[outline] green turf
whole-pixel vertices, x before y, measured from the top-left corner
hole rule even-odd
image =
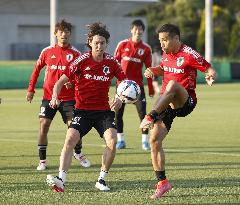
[[[60,152],[65,138],[66,128],[62,122],[59,113],[56,117],[49,132],[48,160],[49,170],[42,172],[35,171],[38,161],[37,138],[39,125],[38,114],[42,92],[38,89],[33,104],[27,103],[25,99],[26,90],[0,90],[0,96],[2,100],[0,107],[0,199],[0,204],[106,204],[145,204],[240,204],[240,99],[240,84],[218,84],[212,87],[198,85],[198,104],[191,116],[176,119],[172,129],[165,141],[164,145],[166,152],[166,169],[167,175],[173,187],[172,191],[159,200],[152,200],[148,197],[154,192],[155,177],[151,166],[150,153],[141,150],[141,135],[138,128],[139,123],[134,106],[128,105],[124,116],[127,149],[118,151],[113,165],[107,180],[112,192],[104,193],[97,191],[94,187],[100,168],[103,143],[95,131],[91,131],[84,139],[84,151],[92,164],[91,168],[85,169],[79,166],[77,162],[73,161],[67,180],[65,193],[52,193],[46,185],[45,180],[47,174],[57,174]],[[148,111],[157,97],[153,99],[148,98]]]

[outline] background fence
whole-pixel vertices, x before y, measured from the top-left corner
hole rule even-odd
[[[2,61],[4,62],[0,62],[0,88],[4,89],[23,88],[27,88],[28,86],[29,79],[31,75],[34,65],[35,61]],[[217,62],[213,62],[212,64],[214,68],[216,68],[218,75],[218,77],[216,81],[217,83],[239,81],[240,83],[240,63],[236,63],[224,62],[221,63]],[[42,87],[44,77],[44,73],[45,69],[43,69],[40,74],[39,78],[37,82],[36,87]],[[198,75],[197,79],[198,83],[202,83],[205,82],[205,74],[198,71]],[[112,82],[115,83],[115,81]]]

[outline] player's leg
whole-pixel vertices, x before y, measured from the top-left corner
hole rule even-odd
[[[115,113],[111,111],[107,111],[99,115],[101,117],[97,119],[97,122],[94,127],[95,127],[101,137],[103,137],[106,145],[102,156],[102,164],[100,173],[97,181],[95,187],[102,191],[109,191],[110,189],[106,184],[105,180],[106,176],[107,178],[108,172],[114,160],[116,152],[117,135],[117,131],[115,126],[114,117]]]
[[[73,128],[69,128],[67,132],[67,133],[64,145],[61,153],[60,160],[59,172],[59,176],[57,176],[47,175],[47,180],[46,178],[47,183],[54,192],[64,192],[64,185],[66,181],[67,173],[68,170],[71,164],[72,158],[73,150],[76,144],[79,140],[80,138],[80,134],[77,130]]]
[[[144,88],[142,85],[141,90],[141,95],[138,101],[135,103],[138,114],[140,120],[141,122],[144,118],[146,114],[146,100]],[[142,135],[142,149],[145,150],[145,151],[150,149],[149,143],[148,140],[148,131],[150,130],[146,129],[141,129]]]
[[[70,166],[72,158],[73,152],[73,150],[75,146],[79,140],[81,138],[85,135],[90,131],[92,127],[91,123],[86,116],[86,112],[82,111],[76,111],[76,109],[73,116],[73,120],[67,132],[65,142],[61,153],[60,160],[59,172],[59,176],[53,177],[55,176],[49,175],[47,177],[47,182],[50,187],[56,192],[63,192],[64,190],[64,184],[66,181],[67,172]]]
[[[160,90],[158,81],[158,77],[156,76],[155,76],[152,82],[153,86],[154,89],[156,93],[160,93]]]
[[[65,102],[61,102],[59,109],[60,114],[61,113],[64,123],[68,125],[68,128],[70,124],[72,119],[74,106],[75,105],[75,101],[67,101]],[[79,141],[74,148],[74,158],[79,161],[80,165],[84,167],[90,167],[90,162],[82,152],[82,142],[80,139]]]
[[[155,123],[151,131],[150,139],[149,139],[151,147],[151,156],[153,168],[154,169],[157,180],[156,188],[155,193],[150,197],[155,199],[160,197],[171,189],[171,185],[170,184],[166,178],[165,171],[165,155],[162,143],[164,139],[168,133],[168,130],[164,123],[160,120]],[[168,125],[168,129],[170,125],[171,127],[171,120]]]
[[[153,110],[157,111],[159,113],[168,108],[169,104],[171,105],[172,109],[177,109],[183,107],[183,106],[187,100],[189,95],[188,94],[187,90],[181,85],[177,82],[173,80],[171,80],[166,87],[166,89],[164,93],[159,97],[157,101],[153,107]]]
[[[125,107],[125,103],[123,103],[121,108],[117,111],[115,113],[116,124],[117,130],[117,143],[116,148],[118,149],[122,149],[126,148],[125,135],[124,137],[123,128],[124,124],[123,120],[123,116]]]
[[[164,93],[158,98],[154,106],[153,107],[151,112],[147,115],[145,117],[142,121],[140,125],[140,128],[145,128],[149,126],[154,120],[153,118],[154,118],[168,108],[169,105],[174,109],[182,108],[187,101],[189,96],[189,95],[186,89],[181,85],[177,82],[173,80],[171,80],[166,87],[166,89]]]
[[[42,103],[40,107],[40,111],[39,115],[40,125],[38,140],[39,161],[39,163],[37,169],[39,171],[45,170],[47,166],[46,159],[47,151],[48,139],[47,137],[50,126],[53,119],[57,111],[57,109],[52,109],[49,105],[49,101],[45,100],[42,100]]]

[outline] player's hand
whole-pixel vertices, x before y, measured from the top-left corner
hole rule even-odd
[[[67,89],[69,89],[73,88],[73,85],[70,81],[64,84]]]
[[[138,128],[145,130],[149,128],[150,129],[152,129],[154,122],[154,120],[150,117],[152,116],[146,115],[145,116],[141,123],[140,122],[140,127]]]
[[[154,73],[148,68],[147,68],[144,73],[144,76],[147,78],[154,78]]]
[[[58,106],[59,108],[60,102],[57,97],[52,96],[52,98],[49,104],[49,106],[53,109],[57,108]]]
[[[34,92],[27,92],[27,93],[26,97],[27,101],[31,103],[33,99],[34,95]]]
[[[122,101],[116,94],[114,98],[112,101],[111,106],[110,104],[110,109],[116,112],[117,111],[121,108],[122,104]]]
[[[210,86],[212,86],[212,85],[214,81],[214,80],[213,76],[206,75],[205,79],[206,79],[207,84]]]

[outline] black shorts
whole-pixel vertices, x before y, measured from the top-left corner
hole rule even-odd
[[[73,128],[79,131],[81,139],[84,135],[85,135],[94,127],[97,131],[99,134],[102,138],[104,133],[107,129],[111,128],[115,128],[116,130],[115,119],[115,114],[113,111],[109,110],[83,110],[75,109],[73,112],[73,116],[72,121],[69,127],[69,128]]]
[[[159,77],[158,76],[154,76],[153,81],[157,81],[158,83],[158,79]]]
[[[184,117],[191,113],[195,107],[196,105],[196,101],[195,103],[191,96],[189,96],[186,102],[183,106],[182,108],[174,109],[173,110],[170,106],[165,110],[159,114],[159,118],[157,119],[161,119],[165,125],[168,131],[170,131],[172,123],[175,117]]]
[[[66,122],[72,119],[73,114],[72,114],[75,103],[75,101],[74,100],[70,101],[65,101],[60,103],[59,107],[54,109],[49,106],[50,101],[48,100],[44,100],[43,98],[40,108],[39,118],[47,118],[53,120],[54,117],[57,111],[59,111],[61,114],[62,118],[65,124]]]

